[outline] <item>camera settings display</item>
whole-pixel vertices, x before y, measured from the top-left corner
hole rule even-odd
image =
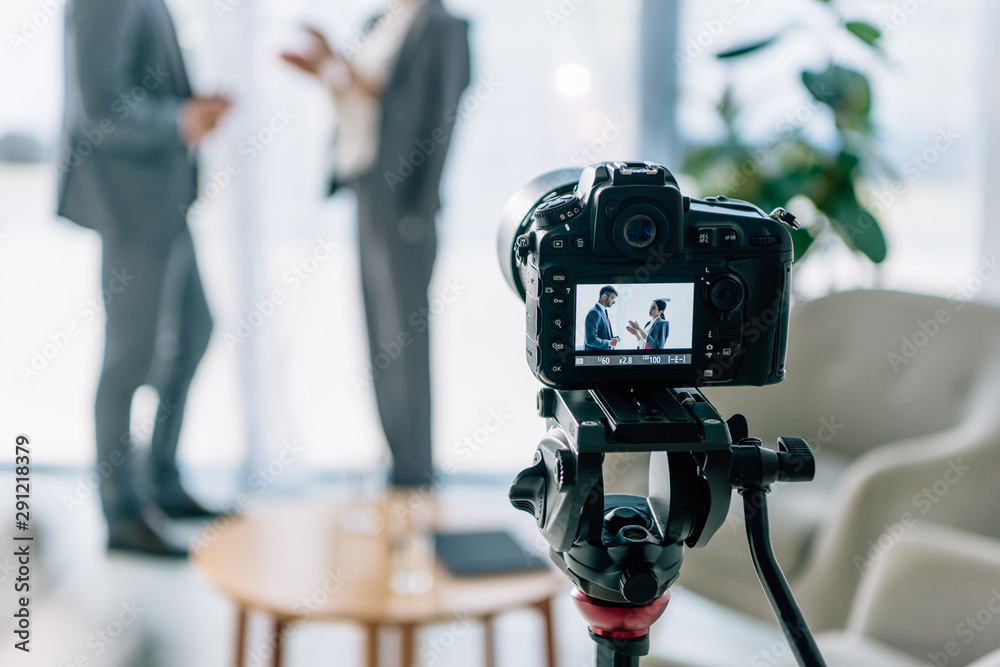
[[[575,359],[575,366],[617,366],[668,365],[688,365],[692,363],[692,354],[673,354],[669,353],[657,354],[642,354],[632,353],[626,354],[587,356],[577,355]]]

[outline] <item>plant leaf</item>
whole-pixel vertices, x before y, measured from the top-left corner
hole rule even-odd
[[[778,38],[778,34],[767,39],[732,49],[716,54],[716,58],[721,59],[735,58],[746,54],[754,52],[772,45]]]
[[[866,77],[860,73],[832,63],[824,72],[803,71],[801,76],[803,83],[815,99],[827,105],[833,110],[838,129],[851,129],[866,133],[870,131],[869,115],[871,107],[871,88]]]
[[[831,217],[831,222],[852,247],[864,254],[874,263],[881,263],[887,257],[887,246],[885,238],[877,221],[871,213],[863,208],[856,202],[849,202],[842,199],[838,201]]]
[[[789,230],[793,243],[793,262],[799,262],[811,246],[815,239],[810,232],[803,228],[793,230]]]
[[[860,21],[853,21],[845,23],[845,28],[860,39],[871,46],[878,47],[878,41],[881,37],[881,32],[875,27],[868,23]]]

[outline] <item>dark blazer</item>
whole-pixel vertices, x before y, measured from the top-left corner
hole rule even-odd
[[[644,349],[664,349],[665,343],[669,333],[669,322],[660,318],[656,318],[649,327],[644,345]]]
[[[394,222],[409,215],[423,219],[439,210],[439,187],[453,129],[458,119],[458,102],[470,79],[470,61],[468,41],[468,22],[448,14],[440,0],[427,0],[414,18],[401,47],[400,52],[381,99],[382,115],[375,164],[365,177],[364,192],[378,201],[378,218]]]
[[[585,349],[590,350],[606,350],[611,349],[609,342],[612,337],[611,329],[603,308],[599,305],[595,304],[586,316],[585,325]]]
[[[142,240],[154,242],[173,238],[185,225],[186,213],[196,194],[197,175],[193,157],[179,137],[180,112],[185,100],[192,94],[171,20],[163,0],[69,0],[66,6],[66,99],[61,153],[56,166],[59,178],[58,214],[121,241]]]

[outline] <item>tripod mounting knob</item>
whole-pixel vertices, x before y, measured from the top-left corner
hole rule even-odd
[[[626,565],[622,570],[619,582],[619,588],[623,596],[629,603],[642,606],[649,603],[657,597],[658,583],[650,565],[644,564]]]
[[[779,481],[797,482],[814,480],[815,472],[815,459],[807,442],[801,438],[793,437],[778,437],[779,451],[778,455],[779,461]]]
[[[811,481],[815,474],[815,459],[806,441],[796,437],[780,437],[778,441],[779,451],[762,448],[760,439],[751,437],[742,439],[732,447],[732,458],[730,472],[730,482],[733,487],[739,490],[758,488],[765,489],[774,483],[780,481],[796,482]]]
[[[538,391],[536,399],[536,404],[538,415],[543,418],[553,418],[555,413],[555,392],[552,388],[544,387]]]
[[[544,513],[547,473],[545,463],[540,452],[536,452],[532,466],[520,472],[516,477],[509,491],[509,500],[515,508],[533,514],[540,525]]]

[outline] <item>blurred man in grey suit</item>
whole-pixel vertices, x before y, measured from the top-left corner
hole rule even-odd
[[[339,116],[334,184],[350,185],[357,194],[361,277],[367,324],[372,377],[381,423],[393,456],[393,485],[421,485],[433,481],[428,313],[428,288],[437,249],[436,216],[440,206],[439,187],[452,132],[458,117],[458,103],[470,77],[468,22],[449,15],[440,0],[394,0],[364,28],[363,34],[341,54],[333,49],[319,32],[313,30],[314,44],[304,52],[284,52],[283,59],[320,79],[332,92]]]
[[[102,475],[101,500],[109,525],[109,548],[183,556],[187,551],[163,532],[163,517],[210,516],[181,486],[175,458],[188,387],[209,339],[212,323],[200,280],[185,215],[197,192],[197,172],[192,148],[216,127],[231,105],[226,98],[193,96],[171,19],[163,0],[70,0],[66,6],[66,97],[62,154],[59,164],[59,214],[102,234],[102,282],[106,295],[106,346],[95,404],[97,457]],[[153,430],[149,473],[139,469],[129,412],[136,388],[150,383],[160,396]]]

